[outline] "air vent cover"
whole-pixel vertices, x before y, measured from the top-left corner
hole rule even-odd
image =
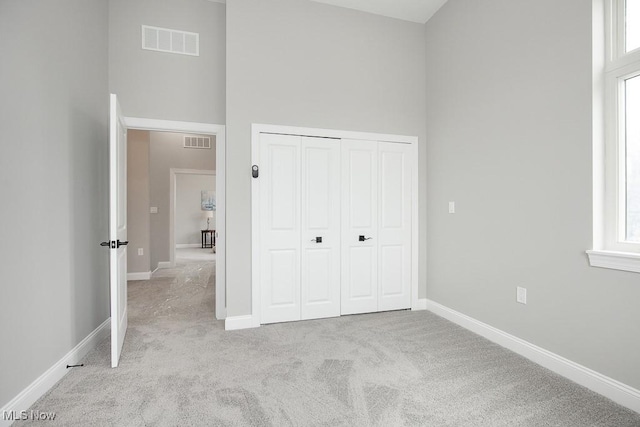
[[[208,137],[184,136],[184,148],[211,149],[211,139],[212,138]]]
[[[194,56],[199,56],[199,33],[194,33],[157,27],[142,25],[142,49],[164,52]]]

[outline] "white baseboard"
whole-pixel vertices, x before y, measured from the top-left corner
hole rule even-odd
[[[617,403],[634,411],[640,413],[640,390],[636,389],[558,355],[505,332],[440,304],[427,299],[427,309],[432,312],[455,323],[529,359],[542,366],[583,386],[612,400]]]
[[[427,310],[427,301],[429,301],[425,298],[421,298],[423,299],[418,299],[416,303],[411,309],[412,311]]]
[[[261,326],[256,323],[252,315],[245,315],[243,316],[237,316],[227,317],[225,320],[225,330],[235,330],[253,328]]]
[[[110,317],[104,322],[57,362],[46,371],[3,407],[0,410],[0,427],[10,426],[13,421],[4,420],[3,414],[11,412],[20,413],[20,411],[27,410],[42,396],[61,379],[69,372],[67,365],[73,365],[79,362],[105,338],[110,334]]]
[[[150,271],[148,272],[141,272],[127,273],[127,279],[128,281],[133,280],[150,280],[151,278],[152,272]]]
[[[199,243],[194,243],[196,244],[176,244],[175,247],[176,249],[195,248],[201,248],[203,244]]]
[[[157,269],[162,269],[171,268],[173,267],[171,262],[169,261],[165,261],[167,262],[158,262],[158,266]]]

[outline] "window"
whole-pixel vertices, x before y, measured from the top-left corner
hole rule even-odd
[[[594,199],[603,206],[596,207],[595,223],[602,217],[603,224],[594,224],[594,250],[588,252],[591,265],[640,272],[640,0],[606,0],[604,29],[606,34],[605,59],[602,72],[604,81],[603,94],[604,111],[603,124],[604,151],[594,150],[594,166],[599,159],[604,163],[602,195],[594,194]]]

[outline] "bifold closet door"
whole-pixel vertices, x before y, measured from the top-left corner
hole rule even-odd
[[[301,310],[302,320],[339,316],[340,312],[340,141],[334,139],[303,137],[301,142],[302,205],[302,219]]]
[[[366,141],[342,140],[342,252],[341,314],[351,314],[411,308],[411,176],[411,146],[407,144]]]
[[[301,137],[283,135],[261,134],[260,141],[260,259],[261,323],[269,323],[300,320],[300,242],[301,236],[300,163]]]
[[[370,141],[344,140],[341,145],[342,167],[341,179],[342,195],[342,243],[341,314],[352,314],[378,311],[378,143]]]
[[[411,253],[412,247],[411,242],[412,222],[411,201],[412,189],[411,146],[408,144],[380,142],[378,146],[379,181],[378,256],[378,278],[379,282],[378,293],[378,311],[405,309],[411,307],[411,266],[412,258]]]
[[[340,147],[338,140],[285,135],[261,134],[260,143],[260,277],[261,303],[261,323],[269,323],[336,316],[340,315]]]

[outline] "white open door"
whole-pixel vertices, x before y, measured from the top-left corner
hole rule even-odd
[[[110,291],[111,315],[111,350],[112,366],[117,368],[127,328],[127,208],[127,133],[122,114],[115,94],[110,94],[109,173],[110,180],[109,195],[110,200],[109,209]]]

